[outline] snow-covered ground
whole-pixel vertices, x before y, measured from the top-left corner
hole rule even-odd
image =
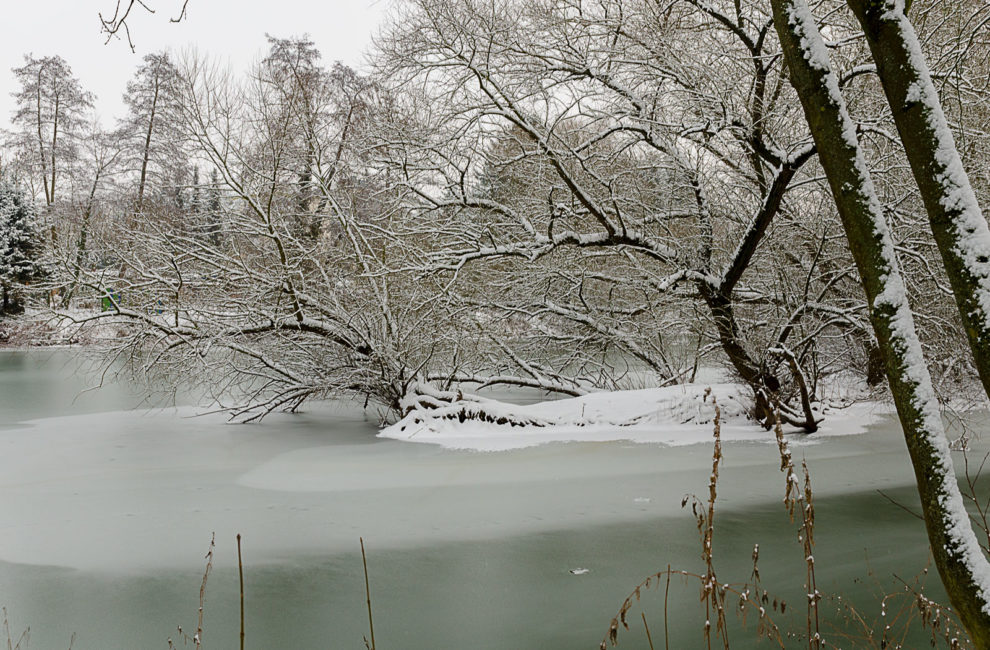
[[[711,443],[716,402],[721,414],[721,436],[724,441],[773,441],[773,436],[748,417],[751,398],[747,387],[736,384],[717,383],[680,385],[661,388],[595,393],[579,397],[521,405],[481,398],[434,410],[415,410],[380,433],[381,437],[405,441],[437,444],[447,448],[481,451],[504,451],[555,442],[601,442],[625,440],[640,443],[656,443],[671,446]],[[888,405],[873,400],[849,405],[823,407],[821,415],[825,418],[821,430],[808,437],[808,441],[830,436],[864,433],[867,426],[891,411]],[[465,408],[472,412],[483,412],[496,422],[458,417]],[[522,426],[511,426],[509,422],[529,422]]]
[[[101,314],[98,308],[73,308],[60,312],[60,316],[54,316],[50,312],[41,310],[31,310],[16,316],[7,316],[0,323],[0,348],[21,349],[39,347],[58,347],[96,344],[102,341],[113,340],[126,331],[127,324],[112,318],[90,323],[84,329],[79,327],[77,321],[88,319]]]

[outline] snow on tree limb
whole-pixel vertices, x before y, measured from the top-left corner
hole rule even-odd
[[[969,632],[979,644],[990,623],[990,567],[978,543],[962,501],[938,407],[893,248],[891,237],[839,86],[813,15],[805,0],[774,0],[775,27],[782,43],[791,78],[801,100],[850,243],[871,307],[871,316],[884,359],[892,391],[916,473],[929,536],[937,566],[951,598]]]

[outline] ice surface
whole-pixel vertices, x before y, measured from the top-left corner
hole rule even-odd
[[[0,601],[12,614],[12,628],[32,627],[32,647],[65,647],[74,631],[78,648],[162,647],[177,623],[194,624],[206,545],[216,531],[215,569],[207,589],[206,644],[222,648],[238,637],[235,533],[244,535],[250,644],[255,647],[317,647],[331,634],[345,646],[360,646],[365,624],[359,535],[368,545],[377,634],[384,645],[415,650],[440,647],[519,648],[536,643],[549,650],[597,645],[611,616],[631,587],[657,566],[697,566],[695,520],[679,504],[686,493],[705,494],[711,465],[711,444],[637,444],[626,441],[553,443],[483,454],[376,437],[378,416],[353,405],[311,405],[307,414],[276,416],[256,425],[228,425],[219,417],[186,417],[191,411],[113,411],[134,398],[105,392],[74,397],[82,382],[64,376],[64,364],[34,367],[38,353],[0,353],[0,388],[19,387],[0,401],[0,485],[5,512],[0,521]],[[894,566],[908,576],[925,564],[926,544],[922,524],[875,493],[879,487],[910,504],[914,479],[896,423],[863,405],[830,416],[822,433],[788,435],[796,458],[806,457],[813,472],[820,533],[840,540],[815,550],[819,569],[838,566],[851,578],[864,576],[863,548],[869,547],[872,566]],[[759,541],[766,557],[801,551],[781,502],[783,480],[776,449],[761,428],[747,425],[751,439],[725,443],[719,490],[720,568],[728,579],[749,576],[753,543]],[[686,425],[701,442],[710,443],[710,425]],[[694,629],[677,628],[671,637],[691,640],[674,647],[693,647]],[[730,560],[725,545],[739,535],[739,556]],[[866,421],[876,422],[863,435],[839,435],[863,429]],[[688,606],[692,613],[697,592],[691,586]],[[591,570],[578,578],[569,572],[578,567]],[[38,418],[46,410],[64,415]]]
[[[508,435],[475,427],[454,445],[507,451],[485,454],[452,451],[437,445],[416,445],[375,437],[377,418],[353,405],[324,405],[304,415],[278,415],[259,425],[230,425],[220,416],[193,417],[195,410],[118,411],[38,419],[0,430],[0,485],[5,501],[5,515],[0,522],[0,561],[113,571],[198,564],[209,535],[216,530],[221,553],[239,531],[252,540],[253,560],[351,548],[359,534],[383,547],[417,546],[434,540],[473,539],[638,519],[661,512],[676,513],[684,490],[703,491],[710,461],[708,446],[635,445],[602,441],[628,438],[681,445],[711,441],[711,424],[703,424],[708,408],[685,394],[668,404],[682,421],[692,415],[698,422],[677,425],[663,415],[664,404],[649,401],[651,390],[534,405],[531,411],[559,418],[580,404],[586,417],[647,416],[641,426],[568,428],[538,432],[540,443],[585,438],[583,442],[517,449],[532,444],[518,428]],[[811,438],[795,436],[795,445],[858,429],[873,417],[863,408],[858,423],[852,414]],[[726,441],[772,440],[763,429],[743,421],[725,427]],[[773,466],[774,449],[760,444],[733,461],[752,455]],[[760,500],[777,489],[774,482],[739,499]]]

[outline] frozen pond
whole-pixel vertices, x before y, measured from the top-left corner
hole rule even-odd
[[[257,425],[229,425],[216,416],[192,417],[190,408],[131,411],[141,396],[118,386],[79,395],[87,380],[69,375],[68,353],[0,351],[0,604],[7,607],[13,630],[31,626],[31,648],[65,648],[74,632],[76,649],[165,648],[177,625],[194,630],[204,555],[212,532],[216,532],[216,558],[207,589],[204,648],[237,648],[237,575],[235,534],[244,535],[248,648],[362,648],[367,626],[358,538],[363,535],[368,549],[378,648],[397,650],[449,648],[596,648],[623,599],[644,575],[667,566],[701,571],[695,520],[680,505],[685,493],[705,494],[711,461],[710,445],[671,446],[622,442],[562,443],[484,454],[376,438],[377,416],[351,404],[319,404],[303,414],[274,416]],[[927,551],[922,524],[876,491],[914,508],[913,478],[898,428],[887,419],[860,435],[793,440],[796,459],[807,458],[816,488],[819,589],[859,599],[871,618],[878,612],[870,593],[894,587],[892,572],[908,580],[926,565]],[[753,543],[761,543],[763,585],[791,600],[799,611],[804,565],[792,524],[781,506],[783,479],[775,446],[764,442],[726,443],[716,533],[716,567],[723,582],[749,579]],[[674,584],[671,605],[671,647],[701,647],[697,588]],[[662,595],[649,594],[632,617],[645,610],[655,634],[662,628]],[[621,647],[645,647],[641,632],[620,636]],[[755,634],[736,631],[733,647],[748,647]],[[932,577],[930,595],[941,594]]]

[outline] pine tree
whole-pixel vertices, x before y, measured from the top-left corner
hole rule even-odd
[[[6,182],[0,182],[0,291],[3,300],[0,306],[0,314],[18,311],[21,307],[17,301],[17,287],[30,281],[39,274],[39,266],[37,260],[39,249],[36,230],[36,210],[32,201],[19,189]]]

